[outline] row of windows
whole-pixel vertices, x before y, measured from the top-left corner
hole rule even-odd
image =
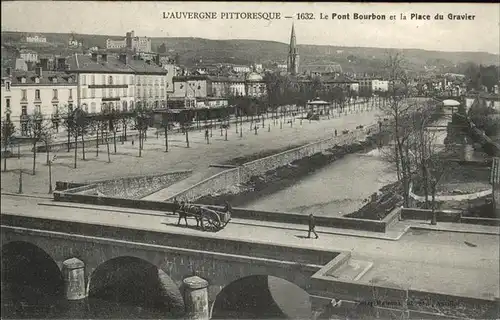
[[[101,84],[109,84],[107,85],[121,84],[125,85],[130,84],[134,84],[134,76],[129,76],[125,75],[121,76],[102,75],[100,76]],[[149,76],[137,76],[137,84],[154,85],[165,85],[165,78],[163,77],[154,80]],[[80,75],[81,85],[96,85],[96,75]],[[90,80],[89,84],[86,80]]]
[[[27,100],[28,93],[27,89],[21,89],[21,99],[23,100]],[[39,89],[35,89],[34,92],[34,99],[36,100],[40,100],[41,98],[40,91]],[[59,99],[58,98],[58,93],[59,93],[58,89],[53,89],[52,99],[55,100]],[[73,95],[73,89],[68,89],[69,91],[69,99],[71,99],[73,98],[72,93]]]

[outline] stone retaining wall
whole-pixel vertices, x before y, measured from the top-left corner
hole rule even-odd
[[[185,171],[175,171],[156,175],[127,177],[123,178],[97,181],[93,181],[83,184],[79,184],[71,182],[56,182],[56,190],[62,190],[69,189],[65,192],[72,193],[80,193],[84,192],[88,193],[93,192],[98,192],[106,196],[133,199],[139,199],[149,195],[157,191],[167,187],[187,177],[192,174],[192,171],[189,170]]]
[[[186,201],[192,201],[209,194],[225,193],[232,187],[248,182],[252,176],[258,176],[275,169],[286,165],[298,160],[327,150],[337,145],[347,145],[352,144],[359,140],[364,138],[369,131],[378,128],[377,124],[363,129],[358,129],[346,134],[312,143],[276,154],[246,163],[239,167],[234,169],[230,169],[217,174],[166,199],[171,200],[174,198],[182,199]]]

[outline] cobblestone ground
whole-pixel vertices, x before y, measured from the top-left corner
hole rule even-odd
[[[109,144],[111,153],[109,163],[106,151],[106,145],[100,145],[98,158],[94,143],[87,145],[85,149],[86,161],[82,160],[82,150],[78,149],[77,168],[74,170],[74,150],[68,153],[63,147],[57,152],[57,157],[52,167],[52,182],[64,180],[73,181],[90,181],[100,179],[109,179],[127,176],[154,174],[183,169],[189,169],[199,173],[200,180],[204,178],[203,172],[208,172],[210,164],[219,163],[238,157],[299,144],[303,144],[334,135],[335,128],[339,133],[345,129],[354,129],[359,125],[368,125],[376,122],[379,111],[374,110],[362,111],[358,110],[346,115],[344,114],[328,119],[324,116],[320,121],[296,120],[291,124],[285,121],[281,129],[279,122],[274,125],[272,120],[265,120],[265,125],[258,130],[257,135],[250,128],[250,123],[243,123],[243,136],[237,133],[234,124],[227,132],[227,141],[225,141],[225,131],[213,130],[209,145],[204,139],[204,132],[198,130],[189,132],[190,148],[186,148],[185,136],[181,133],[169,133],[169,153],[164,151],[165,140],[161,135],[157,140],[156,135],[149,133],[140,158],[137,141],[132,145],[130,140],[124,144],[117,142],[117,151],[115,155],[113,144]],[[36,173],[32,176],[32,153],[24,151],[20,159],[7,159],[7,172],[3,172],[3,158],[2,162],[2,192],[19,192],[19,168],[23,169],[23,192],[33,194],[47,194],[49,189],[48,168],[45,153],[37,154]]]

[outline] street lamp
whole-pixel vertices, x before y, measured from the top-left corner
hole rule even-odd
[[[57,155],[53,155],[52,158],[53,159],[49,159],[48,164],[49,183],[49,189],[48,193],[51,194],[53,193],[52,182],[52,166],[53,160],[54,162],[57,157]]]

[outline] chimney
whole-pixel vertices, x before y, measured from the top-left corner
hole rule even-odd
[[[127,64],[128,62],[128,55],[125,53],[120,53],[119,58],[120,62],[124,63],[122,64]]]
[[[42,73],[42,67],[36,67],[35,71],[37,76],[40,78],[41,78],[43,74]]]
[[[155,61],[156,65],[161,66],[160,60],[160,56],[161,55],[157,54],[155,56]]]
[[[41,58],[40,61],[40,67],[41,67],[43,71],[49,71],[49,59],[47,58]]]
[[[107,62],[107,53],[104,53],[101,55],[102,61]]]
[[[6,70],[7,76],[11,76],[12,75],[12,71],[11,67],[7,67]]]
[[[91,55],[91,59],[96,62],[98,61],[98,54],[97,52],[93,52]]]

